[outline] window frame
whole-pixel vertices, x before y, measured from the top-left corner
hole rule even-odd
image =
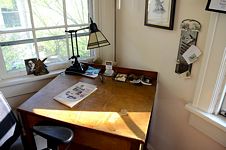
[[[214,22],[213,27],[214,28],[210,29],[209,30],[209,34],[210,33],[207,38],[207,45],[206,52],[203,57],[204,57],[203,63],[200,70],[199,78],[197,83],[194,97],[192,105],[197,108],[198,108],[203,111],[211,114],[218,115],[223,101],[223,91],[225,86],[226,74],[226,47],[225,47],[221,50],[222,52],[221,57],[218,62],[213,62],[211,59],[213,53],[215,53],[213,49],[212,48],[214,40],[215,35],[216,25],[219,19],[219,14],[211,14],[210,28],[211,28],[211,22]],[[212,70],[210,68],[210,63],[216,63],[218,68],[216,74],[208,75],[210,74]],[[201,94],[206,92],[211,92],[210,97],[205,97]],[[207,79],[210,79],[207,77],[211,77],[213,84],[210,83],[212,82]],[[205,87],[211,87],[209,90],[205,89]],[[202,102],[206,102],[206,105],[203,105]],[[204,85],[205,81],[207,83]]]
[[[29,14],[30,16],[31,28],[27,28],[19,29],[18,28],[0,31],[1,34],[14,33],[28,32],[32,32],[33,37],[32,39],[20,40],[5,42],[0,42],[0,67],[3,69],[0,69],[0,80],[19,76],[26,75],[26,73],[25,69],[7,72],[5,64],[3,57],[3,54],[1,48],[3,46],[8,46],[21,44],[30,43],[34,42],[35,53],[36,53],[38,59],[39,57],[38,46],[37,42],[56,40],[61,39],[65,39],[66,41],[67,57],[70,58],[70,55],[71,47],[69,44],[69,37],[68,33],[62,33],[62,35],[36,38],[36,32],[38,31],[42,31],[50,29],[63,29],[68,30],[68,28],[76,27],[80,27],[80,28],[84,27],[89,26],[89,22],[88,24],[70,25],[67,24],[67,15],[66,0],[62,0],[63,7],[63,11],[64,25],[55,26],[43,27],[35,27],[33,17],[31,0],[27,0],[26,3],[28,3]],[[56,63],[52,63],[48,66],[48,70],[51,71],[53,70],[65,68],[67,66],[68,66],[69,61],[65,61],[65,62]],[[94,15],[93,6],[94,8],[93,1],[94,0],[88,0],[88,17],[93,17]],[[87,32],[83,32],[85,33],[78,33],[78,37],[85,36],[86,36],[90,33]],[[90,50],[90,57],[94,57],[95,55],[95,50]]]
[[[226,30],[219,31],[225,24],[224,18],[221,14],[215,13],[211,13],[208,32],[206,41],[206,45],[205,52],[202,57],[202,64],[200,70],[199,75],[196,86],[193,102],[188,104],[184,107],[191,113],[189,119],[189,124],[222,145],[226,147],[226,140],[225,142],[226,136],[225,134],[226,130],[226,118],[218,114],[221,107],[223,100],[222,98],[224,94],[223,91],[224,90],[226,77],[225,78],[226,70],[226,47],[225,43],[217,42],[224,37],[222,33],[226,33]]]

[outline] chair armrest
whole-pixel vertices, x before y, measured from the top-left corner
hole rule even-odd
[[[71,142],[72,138],[73,140],[74,135],[72,130],[68,128],[59,126],[33,126],[33,132],[34,132],[44,138],[48,140],[54,141],[55,142],[59,142],[65,144]]]

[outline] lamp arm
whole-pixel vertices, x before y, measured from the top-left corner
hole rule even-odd
[[[73,34],[74,33],[70,32],[71,39],[72,51],[72,57],[68,59],[71,60],[69,59],[74,59],[75,57],[74,51],[73,40]]]
[[[76,30],[65,30],[65,32],[71,33],[75,33],[82,30],[89,29],[89,27],[83,27],[85,28],[81,28]]]
[[[77,57],[80,57],[78,49],[78,43],[77,36],[77,32],[75,32],[76,45],[77,55]]]

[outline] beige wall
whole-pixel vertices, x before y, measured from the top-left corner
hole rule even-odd
[[[98,27],[103,33],[111,44],[110,46],[102,47],[96,50],[96,54],[98,58],[99,57],[103,60],[111,60],[111,62],[114,58],[114,52],[115,46],[114,42],[115,42],[114,35],[115,31],[114,24],[114,19],[115,15],[114,8],[114,0],[94,0],[94,14],[95,18],[94,19],[96,22],[98,26]]]
[[[199,21],[203,27],[198,38],[197,45],[203,52],[204,50],[210,15],[210,12],[204,11],[207,0],[177,0],[174,30],[170,31],[151,27],[144,26],[144,12],[145,0],[123,0],[122,3],[121,9],[117,11],[117,46],[116,44],[117,52],[117,61],[120,66],[151,70],[159,72],[159,93],[155,115],[153,119],[151,137],[149,141],[154,150],[203,150],[201,149],[210,150],[224,150],[222,146],[200,132],[191,127],[188,123],[189,113],[184,109],[185,104],[193,99],[195,86],[197,81],[199,66],[200,68],[201,58],[193,66],[191,79],[186,79],[180,78],[174,73],[179,42],[180,36],[180,28],[179,26],[182,20],[187,19],[194,19]]]

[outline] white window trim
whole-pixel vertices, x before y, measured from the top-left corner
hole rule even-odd
[[[188,104],[184,107],[188,110],[194,114],[200,117],[213,125],[217,127],[225,132],[226,132],[226,128],[225,119],[223,116],[219,115],[214,115],[203,111],[198,109],[191,104]]]
[[[191,104],[187,104],[186,107],[187,110],[191,112],[191,114],[189,120],[189,124],[196,129],[200,131],[218,143],[226,147],[226,140],[225,142],[226,136],[225,132],[226,127],[225,124],[225,120],[222,116],[218,115],[214,115],[209,113],[204,112],[198,109]]]
[[[212,13],[210,19],[209,29],[207,37],[206,44],[205,52],[202,59],[203,59],[203,63],[200,69],[200,72],[198,80],[196,87],[193,103],[189,104],[188,103],[185,107],[186,109],[191,112],[191,114],[189,120],[189,124],[191,125],[200,131],[207,135],[214,140],[219,143],[226,147],[226,140],[225,142],[226,136],[226,118],[223,117],[219,115],[216,115],[216,112],[219,112],[219,106],[220,100],[224,86],[225,82],[226,62],[226,47],[224,50],[224,54],[222,58],[223,58],[220,65],[219,72],[216,78],[215,78],[217,81],[214,87],[210,87],[213,89],[212,95],[210,99],[204,99],[202,96],[202,92],[206,92],[204,86],[204,82],[209,82],[204,80],[207,78],[208,73],[207,69],[210,62],[209,61],[211,57],[211,53],[213,49],[213,44],[215,36],[215,32],[217,27],[217,25],[219,18],[219,14],[217,13]],[[207,105],[208,102],[208,107],[204,106],[202,106],[204,100]]]

